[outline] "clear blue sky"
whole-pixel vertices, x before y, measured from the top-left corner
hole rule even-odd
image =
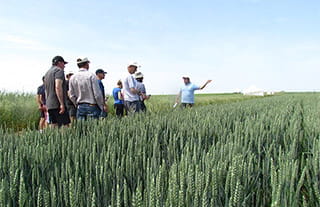
[[[0,0],[0,58],[2,66],[2,73],[0,77],[0,89],[10,91],[21,91],[34,92],[41,83],[41,77],[49,67],[53,56],[62,55],[69,63],[65,70],[78,70],[75,63],[76,57],[87,57],[92,61],[90,70],[94,72],[98,67],[104,68],[108,73],[105,84],[109,94],[117,80],[126,74],[126,64],[131,61],[138,61],[142,66],[140,70],[145,76],[145,84],[150,94],[168,94],[177,93],[182,83],[181,76],[186,74],[191,77],[191,81],[201,86],[209,78],[214,81],[202,92],[231,92],[247,88],[252,85],[268,91],[307,91],[320,90],[319,78],[320,74],[320,2],[315,0],[306,1],[290,0],[228,0],[192,1],[187,0],[173,1],[81,1],[36,1]]]

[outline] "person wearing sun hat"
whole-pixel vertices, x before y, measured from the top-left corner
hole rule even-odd
[[[184,75],[182,78],[184,82],[184,84],[181,88],[179,93],[176,99],[176,104],[174,105],[175,107],[178,103],[180,98],[181,100],[181,106],[182,108],[191,107],[194,105],[194,91],[197,90],[201,90],[205,88],[212,80],[208,80],[204,85],[200,87],[192,83],[191,84],[190,78],[188,75]]]
[[[50,126],[54,127],[69,126],[70,120],[66,106],[67,94],[67,89],[64,71],[65,65],[69,62],[67,62],[60,56],[55,56],[52,60],[52,66],[45,75],[45,81],[44,81],[46,96],[46,105],[48,110],[49,118],[49,122]]]
[[[147,109],[145,104],[144,101],[149,99],[150,97],[151,96],[146,94],[146,90],[145,86],[143,82],[144,77],[142,73],[140,72],[136,72],[135,74],[135,78],[137,81],[137,87],[136,87],[140,92],[140,101],[141,111],[146,112]]]
[[[102,94],[97,81],[96,75],[90,72],[89,71],[89,67],[90,61],[86,58],[77,58],[77,64],[80,70],[76,74],[71,77],[69,84],[69,93],[71,101],[77,106],[77,120],[86,120],[89,118],[97,119],[100,118],[101,113],[104,109],[104,102]]]

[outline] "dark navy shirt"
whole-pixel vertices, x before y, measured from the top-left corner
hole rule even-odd
[[[44,105],[46,104],[45,89],[44,83],[43,85],[39,86],[37,90],[37,95],[41,95],[41,100]]]
[[[102,93],[103,98],[105,101],[105,91],[104,86],[101,80],[98,79],[98,82],[100,89]]]

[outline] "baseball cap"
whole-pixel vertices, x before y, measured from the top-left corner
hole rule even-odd
[[[131,62],[128,64],[128,68],[130,66],[134,66],[138,68],[141,67],[137,62]]]
[[[56,64],[57,62],[61,62],[60,61],[65,63],[65,64],[69,63],[65,61],[62,56],[55,56],[52,60],[52,64]]]
[[[100,73],[108,74],[106,73],[108,72],[106,72],[102,69],[97,69],[96,71],[96,75]]]
[[[136,74],[135,72],[135,76],[136,80],[138,78],[143,78],[143,74],[141,72],[137,72]]]
[[[85,58],[78,58],[77,60],[77,64],[84,63],[90,63],[90,62],[87,57],[83,57]]]
[[[189,79],[189,76],[187,75],[182,76],[183,79]]]

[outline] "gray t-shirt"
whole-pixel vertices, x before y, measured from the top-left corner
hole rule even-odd
[[[58,79],[63,80],[62,87],[63,93],[63,97],[64,103],[66,103],[67,97],[67,89],[64,71],[56,66],[52,66],[47,72],[45,75],[45,83],[44,81],[46,96],[46,100],[47,108],[50,109],[59,109],[60,105],[55,89],[55,80]]]
[[[144,83],[137,81],[137,84],[136,89],[142,93],[146,95],[146,91]],[[140,96],[140,100],[143,101],[143,96]]]

